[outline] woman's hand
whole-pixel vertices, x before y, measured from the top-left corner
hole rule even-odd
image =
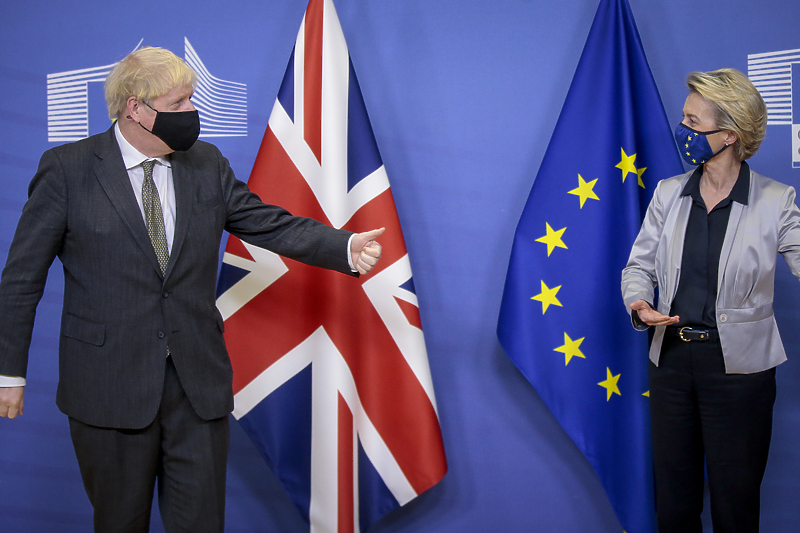
[[[675,316],[671,317],[660,313],[656,311],[644,300],[639,300],[630,304],[631,309],[637,313],[640,320],[649,326],[666,326],[674,324],[679,321],[679,317]]]

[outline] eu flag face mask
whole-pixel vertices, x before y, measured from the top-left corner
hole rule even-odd
[[[675,129],[674,135],[682,156],[685,161],[691,165],[698,165],[703,164],[723,151],[730,145],[727,144],[714,154],[707,139],[707,136],[724,130],[717,130],[702,132],[692,129],[681,123]]]

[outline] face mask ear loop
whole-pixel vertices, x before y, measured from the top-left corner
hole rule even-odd
[[[139,100],[146,105],[158,115],[158,111],[153,108],[146,101],[142,100]],[[145,127],[139,122],[139,125],[147,132],[152,134],[152,130],[149,130]],[[127,115],[126,118],[131,119],[132,119],[131,115]]]
[[[711,159],[715,157],[727,149],[730,145],[731,144],[725,143],[725,145],[719,150],[706,160],[706,162]],[[719,131],[723,131],[721,130],[716,130]]]
[[[152,110],[156,113],[156,117],[158,116],[159,112],[160,111],[155,110],[152,106],[142,99],[141,102],[143,103]],[[145,127],[139,121],[139,125],[146,131],[154,135],[153,132]]]

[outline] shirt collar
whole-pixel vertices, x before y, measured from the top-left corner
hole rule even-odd
[[[148,159],[156,159],[159,163],[168,167],[171,166],[169,159],[164,157],[150,158],[143,154],[127,141],[120,130],[118,123],[115,123],[114,130],[116,139],[119,146],[126,170],[129,170],[137,166],[141,165],[142,162]]]
[[[732,201],[734,201],[743,205],[748,205],[750,185],[750,168],[746,161],[742,161],[740,168],[739,175],[728,197]],[[699,165],[695,170],[687,181],[681,193],[681,196],[692,195],[694,199],[700,196],[699,184],[703,171],[703,166]]]
[[[750,169],[748,164],[744,161],[742,161],[740,169],[739,176],[729,196],[732,201],[735,201],[743,205],[748,205],[750,185]]]

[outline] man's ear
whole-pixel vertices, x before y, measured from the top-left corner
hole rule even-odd
[[[138,98],[135,96],[129,96],[126,102],[127,112],[126,118],[132,119],[137,122],[140,122],[139,114],[140,108]]]

